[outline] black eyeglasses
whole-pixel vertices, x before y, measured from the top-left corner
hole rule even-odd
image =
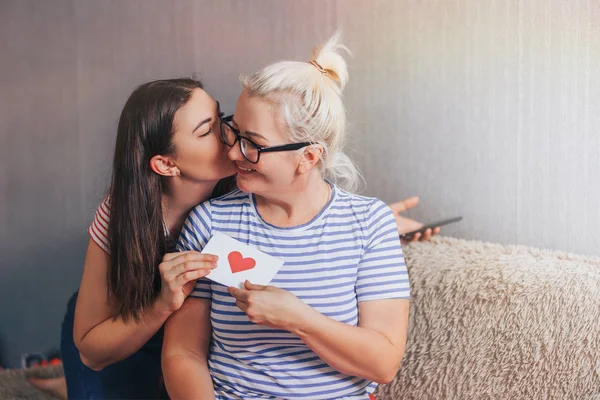
[[[240,131],[232,126],[231,123],[233,115],[221,118],[221,138],[222,142],[230,147],[234,146],[236,142],[239,142],[240,150],[245,159],[250,162],[255,164],[259,162],[261,153],[290,151],[297,150],[310,145],[314,143],[309,142],[297,143],[268,147],[261,146],[255,143],[251,140],[244,137],[240,136]]]

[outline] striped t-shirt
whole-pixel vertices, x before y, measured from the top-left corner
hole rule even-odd
[[[88,233],[93,241],[104,251],[109,254],[111,253],[108,235],[110,215],[111,213],[111,207],[109,197],[106,197],[97,209],[96,211],[94,220],[88,229]],[[164,225],[164,231],[167,242],[167,252],[170,253],[176,251],[174,240],[170,240],[169,232]]]
[[[107,196],[96,211],[94,220],[88,230],[88,232],[91,238],[101,249],[110,254],[110,248],[108,236],[108,227],[110,216],[110,204],[109,199]]]
[[[270,284],[287,290],[324,315],[350,325],[358,325],[358,302],[394,298],[410,298],[409,281],[394,217],[389,207],[381,201],[348,193],[334,186],[330,202],[312,221],[300,226],[289,228],[278,228],[264,221],[258,212],[253,195],[236,190],[222,197],[205,202],[193,209],[185,223],[177,246],[179,250],[202,250],[213,234],[221,232],[273,256],[286,261]],[[217,399],[283,398],[288,399],[367,399],[377,385],[369,380],[345,375],[330,367],[296,336],[289,332],[255,324],[235,304],[235,299],[227,293],[226,287],[205,278],[197,281],[192,297],[211,299],[212,339],[208,362]]]

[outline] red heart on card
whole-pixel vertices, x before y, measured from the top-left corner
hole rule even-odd
[[[245,271],[254,268],[257,262],[252,258],[248,257],[249,258],[243,258],[242,254],[238,251],[234,251],[228,254],[228,259],[232,273],[236,274],[234,273]]]

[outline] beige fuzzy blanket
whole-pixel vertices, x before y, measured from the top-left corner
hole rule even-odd
[[[419,243],[406,247],[406,254],[412,290],[411,310],[407,350],[401,368],[394,382],[378,388],[377,399],[600,399],[600,259],[518,246],[506,246],[447,238],[437,238],[428,243]]]
[[[377,400],[442,399],[590,399],[600,400],[600,259],[517,246],[506,246],[448,238],[436,238],[430,242],[413,244],[405,248],[412,288],[412,300],[407,351],[401,368],[394,382],[378,387]],[[46,398],[25,383],[24,374],[32,375],[31,371],[0,371],[0,399],[23,399]],[[50,375],[61,372],[55,368]]]

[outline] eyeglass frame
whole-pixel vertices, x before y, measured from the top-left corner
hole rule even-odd
[[[233,127],[230,123],[233,119],[233,115],[224,117],[220,117],[220,124],[221,122],[220,131],[221,141],[229,147],[234,147],[237,141],[239,143],[240,151],[246,160],[251,163],[256,164],[260,161],[260,157],[262,153],[279,152],[299,150],[300,149],[315,144],[310,142],[293,143],[289,144],[273,146],[262,146],[257,144],[252,140],[240,135],[240,130]],[[255,161],[250,160],[243,150],[241,140],[244,140],[248,142],[257,149],[257,160]],[[226,141],[223,126],[221,125],[226,125],[234,133],[235,137],[234,143],[230,144]]]

